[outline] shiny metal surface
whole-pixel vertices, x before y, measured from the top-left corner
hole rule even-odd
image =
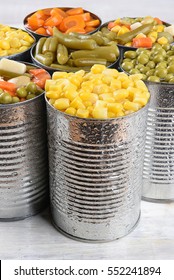
[[[47,158],[46,123],[46,110],[45,105],[44,96],[43,94],[35,98],[21,103],[5,105],[0,105],[0,220],[18,220],[35,214],[42,210],[47,205],[48,195],[48,165]]]
[[[146,140],[145,155],[143,177],[143,198],[147,200],[158,201],[170,201],[174,200],[174,85],[172,84],[153,83],[147,82],[146,84],[151,94],[151,98],[150,105],[148,111],[147,131]]]
[[[48,124],[48,138],[50,185],[50,193],[52,217],[54,225],[62,231],[72,237],[88,241],[108,241],[119,238],[129,233],[138,221],[140,214],[140,205],[142,186],[143,161],[146,126],[147,106],[138,112],[129,116],[121,118],[106,120],[82,119],[67,115],[56,110],[47,102]]]

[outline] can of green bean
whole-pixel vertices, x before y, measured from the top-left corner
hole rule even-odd
[[[167,83],[161,83],[145,82],[151,94],[151,98],[150,105],[148,110],[147,127],[146,139],[145,154],[144,164],[143,179],[143,198],[146,200],[160,202],[174,201],[174,85]]]
[[[40,95],[27,101],[14,104],[6,104],[0,105],[0,221],[19,220],[31,216],[39,212],[46,207],[48,200],[48,173],[47,150],[46,123],[46,112],[44,94]]]
[[[48,143],[49,159],[50,193],[52,219],[55,226],[63,233],[73,238],[85,241],[96,242],[103,242],[113,240],[121,237],[127,234],[134,228],[138,221],[140,216],[140,207],[142,188],[142,179],[144,150],[146,127],[147,106],[130,115],[113,119],[101,120],[80,118],[68,115],[57,110],[47,101],[48,125]]]

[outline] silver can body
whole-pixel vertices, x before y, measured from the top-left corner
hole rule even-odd
[[[49,162],[50,186],[51,212],[54,225],[65,234],[73,238],[94,242],[110,241],[121,237],[129,233],[138,222],[140,215],[140,206],[142,187],[143,157],[144,151],[147,108],[143,108],[139,112],[123,118],[105,120],[83,119],[70,116],[55,110],[47,101],[48,127],[48,140]]]
[[[172,84],[160,83],[152,83],[148,82],[147,86],[151,94],[151,99],[148,111],[147,128],[146,138],[145,155],[143,175],[143,199],[152,201],[161,202],[170,201],[174,200],[174,87]]]
[[[0,105],[0,220],[5,221],[23,219],[39,212],[47,205],[48,197],[48,164],[47,147],[46,124],[46,108],[45,106],[44,93],[36,98],[20,103],[5,105]]]

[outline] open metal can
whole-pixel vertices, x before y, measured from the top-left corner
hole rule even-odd
[[[99,242],[110,241],[121,237],[127,234],[134,228],[138,221],[140,216],[140,206],[142,190],[142,177],[146,127],[147,105],[137,112],[127,116],[114,119],[101,120],[91,119],[84,119],[68,115],[57,110],[47,101],[48,129],[48,141],[49,163],[51,214],[54,225],[63,233],[73,238],[93,242]]]
[[[145,155],[143,177],[143,199],[151,201],[161,202],[174,201],[174,84],[162,83],[145,82],[147,87],[151,94],[151,99],[148,111]]]
[[[47,146],[46,123],[46,108],[45,107],[44,93],[34,98],[20,103],[4,105],[0,106],[0,220],[2,221],[17,220],[26,218],[39,212],[46,207],[48,199],[48,173]]]

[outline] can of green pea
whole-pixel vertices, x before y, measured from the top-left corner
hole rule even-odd
[[[68,115],[57,110],[46,100],[47,104],[49,167],[51,211],[53,223],[61,232],[72,238],[92,242],[103,242],[117,239],[127,234],[134,228],[138,221],[140,216],[140,207],[142,188],[142,176],[146,126],[147,106],[130,115],[118,118],[105,120],[80,118]]]
[[[44,92],[35,98],[14,104],[0,104],[0,221],[19,220],[31,216],[39,212],[46,207],[48,200],[48,172],[47,149],[46,122],[46,109],[45,107]]]
[[[174,201],[174,84],[164,83],[145,82],[151,94],[151,98],[150,105],[148,110],[147,127],[146,137],[145,156],[144,162],[143,181],[143,199],[150,201],[163,202]]]

